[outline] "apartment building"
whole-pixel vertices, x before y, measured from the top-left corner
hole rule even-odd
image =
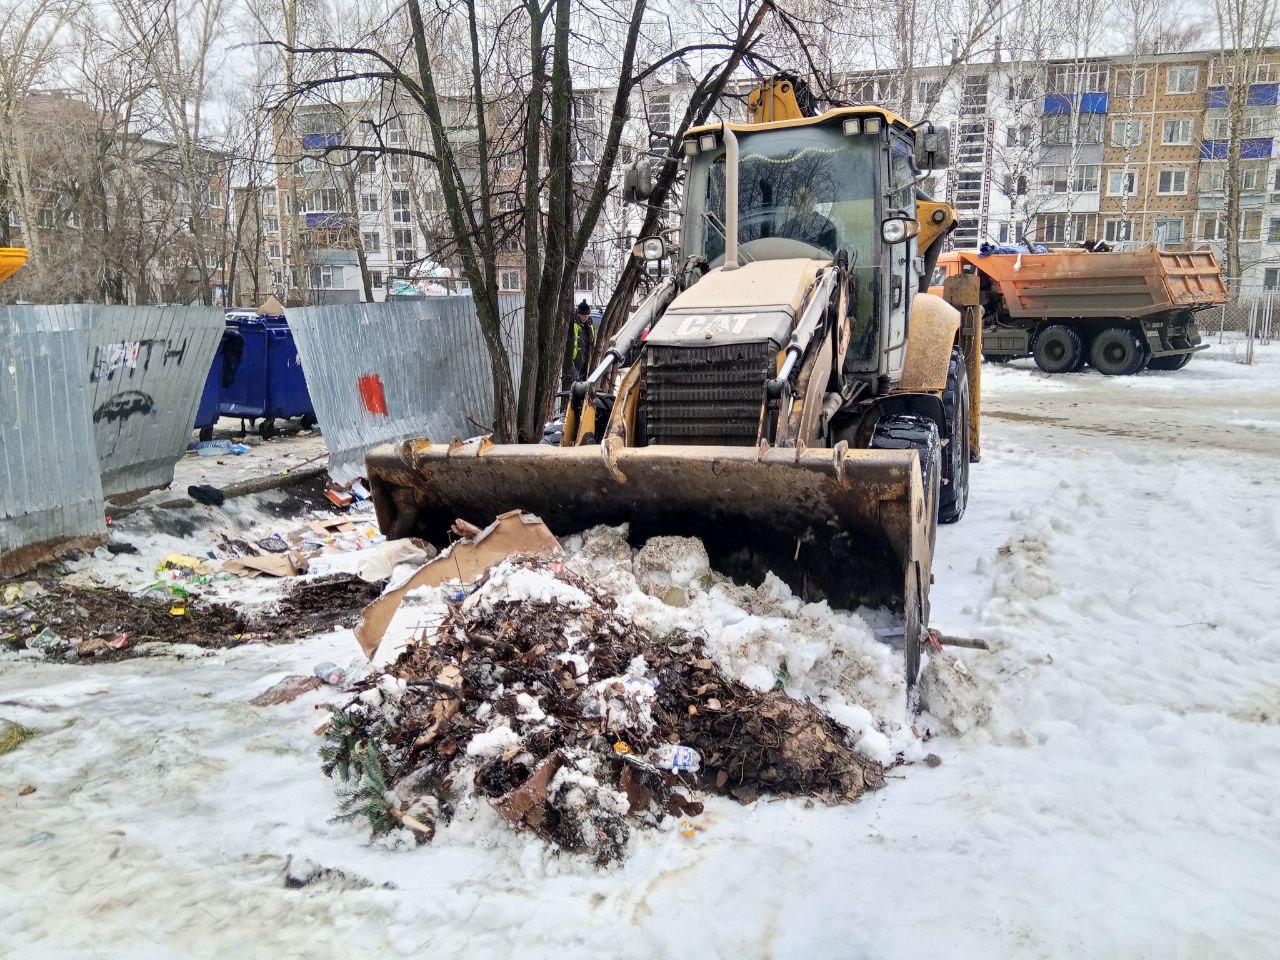
[[[291,303],[343,303],[385,300],[389,297],[465,290],[468,286],[457,259],[435,165],[421,157],[385,151],[360,157],[352,164],[344,145],[432,153],[431,138],[422,113],[411,107],[388,109],[380,103],[309,104],[277,117],[274,146],[278,172],[274,186],[263,191],[250,236],[261,236],[258,255],[265,261],[275,292]],[[520,204],[523,160],[518,147],[503,148],[501,136],[492,138],[491,178],[498,251],[495,263],[501,292],[520,293],[526,283]],[[576,275],[574,298],[596,303],[607,297],[608,283],[621,260],[615,204],[610,205]],[[575,96],[574,161],[581,183],[594,180],[596,144],[601,133],[600,91],[583,91]],[[479,188],[478,123],[465,102],[444,105],[447,133],[470,189]],[[500,103],[484,121],[494,133],[505,128]],[[244,297],[249,277],[241,277],[236,287]],[[623,159],[635,155],[629,145]]]
[[[933,103],[931,119],[952,126],[952,166],[934,191],[956,205],[961,219],[953,241],[958,247],[1026,239],[1052,246],[1103,240],[1113,244],[1141,243],[1212,248],[1224,259],[1226,159],[1229,147],[1228,91],[1240,83],[1249,85],[1241,146],[1241,281],[1280,289],[1280,167],[1276,153],[1280,50],[1261,58],[1251,77],[1235,78],[1215,51],[1063,60],[979,63],[921,69],[913,85],[898,83],[898,106],[910,115]]]

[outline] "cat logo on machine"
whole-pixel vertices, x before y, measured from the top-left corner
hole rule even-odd
[[[725,314],[705,315],[696,314],[685,317],[675,332],[676,337],[683,339],[693,339],[701,335],[703,339],[712,339],[718,336],[741,336],[752,318],[752,314]]]

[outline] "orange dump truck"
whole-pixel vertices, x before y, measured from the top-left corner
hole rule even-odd
[[[1195,319],[1195,312],[1224,302],[1228,296],[1216,258],[1210,251],[1162,252],[1153,246],[1131,251],[1105,252],[1065,249],[1042,253],[1001,253],[982,256],[972,250],[942,253],[931,282],[940,288],[947,277],[972,272],[980,277],[983,324],[983,357],[997,362],[1030,355],[1046,373],[1079,371],[1086,362],[1105,375],[1128,375],[1145,369],[1176,370],[1186,365],[1197,350],[1204,349]]]

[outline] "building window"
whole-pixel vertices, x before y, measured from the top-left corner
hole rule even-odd
[[[310,267],[311,285],[313,289],[342,289],[344,282],[344,269],[341,265],[323,264],[317,264]]]
[[[1045,192],[1060,193],[1074,192],[1079,193],[1098,192],[1100,169],[1098,165],[1078,165],[1073,168],[1066,165],[1047,165],[1040,168],[1041,187]]]
[[[1143,125],[1141,121],[1131,120],[1113,120],[1111,131],[1111,145],[1122,148],[1138,146],[1141,142]]]
[[[375,231],[370,232],[364,232],[362,235],[363,245],[366,253],[372,253],[376,254],[381,252],[380,232]]]
[[[1003,187],[1006,196],[1012,198],[1024,196],[1028,193],[1028,181],[1026,176],[1021,175],[1015,176],[1011,174],[1005,175]]]
[[[394,258],[397,262],[406,263],[415,260],[416,256],[413,230],[408,228],[394,228],[393,233]]]
[[[1035,86],[1034,77],[1027,75],[1016,77],[1011,76],[1008,81],[1007,92],[1007,99],[1014,101],[1029,101],[1035,99]]]
[[[389,181],[393,184],[408,184],[408,166],[405,162],[405,156],[398,154],[390,154],[385,159]]]
[[[1226,234],[1225,225],[1225,218],[1216,213],[1201,214],[1200,221],[1200,238],[1204,240],[1218,240],[1225,239]]]
[[[1104,239],[1108,242],[1124,242],[1132,239],[1132,221],[1125,219],[1113,219],[1104,220]]]
[[[511,269],[500,271],[499,278],[500,282],[499,289],[504,292],[516,292],[521,289],[520,280],[520,275],[518,270]]]
[[[410,194],[408,190],[398,190],[391,190],[392,223],[411,223]]]
[[[1170,66],[1166,73],[1166,93],[1173,94],[1188,94],[1196,92],[1198,84],[1198,66]]]
[[[575,290],[581,292],[593,293],[595,291],[596,275],[594,271],[588,270],[578,270],[576,274],[575,285]]]
[[[279,243],[271,243],[269,250],[269,257],[273,260],[281,260],[281,248]]]
[[[1270,243],[1280,243],[1280,217],[1272,217],[1269,219],[1267,241]]]
[[[1136,194],[1136,172],[1129,170],[1112,170],[1108,172],[1107,187],[1107,194],[1111,196],[1130,195]]]
[[[1041,217],[1040,239],[1047,243],[1078,242],[1083,239],[1083,224],[1078,218],[1070,217],[1066,214],[1048,214]]]
[[[279,221],[277,216],[273,215],[268,215],[263,218],[263,228],[265,232],[272,233],[277,233],[279,230]]]
[[[517,198],[513,192],[507,192],[498,195],[497,200],[497,207],[500,212],[512,212],[516,210],[517,202]]]
[[[583,138],[576,141],[574,145],[574,162],[581,163],[589,163],[594,161],[591,140]]]
[[[915,102],[917,106],[926,107],[936,105],[941,93],[941,82],[936,79],[923,79],[917,82],[916,89]]]
[[[1184,222],[1182,218],[1163,218],[1155,220],[1153,238],[1157,244],[1180,244],[1184,242]]]
[[[1050,66],[1048,74],[1048,88],[1051,93],[1068,94],[1102,92],[1106,90],[1107,68],[1105,64],[1085,63],[1083,64],[1058,64]]]
[[[977,123],[966,123],[960,125],[958,134],[957,151],[957,162],[964,164],[977,164],[982,162],[984,153],[985,131],[985,124]]]
[[[1261,238],[1262,216],[1261,211],[1246,211],[1243,220],[1241,235],[1241,240],[1248,242],[1258,242]]]
[[[1280,268],[1272,267],[1264,268],[1264,288],[1268,290],[1280,290]]]
[[[1193,141],[1193,121],[1189,118],[1181,118],[1163,121],[1163,131],[1162,142],[1166,145],[1190,145]]]
[[[650,130],[655,133],[666,134],[670,132],[671,126],[671,97],[669,92],[656,92],[649,95],[646,101]]]
[[[384,282],[384,275],[382,270],[372,270],[370,273],[371,286],[375,288],[379,288],[383,286]]]
[[[1145,95],[1148,70],[1143,68],[1128,70],[1122,70],[1117,73],[1114,92],[1117,98],[1135,98]]]
[[[380,208],[380,196],[375,192],[364,192],[361,197],[361,211],[371,213],[378,212]]]
[[[984,112],[987,106],[988,96],[988,79],[986,75],[972,75],[963,77],[960,109],[964,112]]]
[[[579,121],[594,121],[597,117],[597,106],[595,94],[581,94],[574,97],[573,104],[575,117]]]
[[[324,188],[313,191],[308,201],[308,212],[336,212],[342,210],[341,191],[335,188]]]
[[[1172,170],[1167,169],[1159,171],[1157,193],[1161,195],[1181,195],[1187,193],[1187,172],[1183,170]]]
[[[1032,124],[1023,124],[1019,126],[1011,125],[1007,127],[1006,134],[1007,147],[1029,147],[1032,142],[1034,127]]]

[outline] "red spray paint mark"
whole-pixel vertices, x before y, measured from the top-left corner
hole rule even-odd
[[[370,374],[359,377],[358,384],[360,394],[366,410],[375,415],[384,416],[388,415],[383,385],[380,376],[376,374]]]

